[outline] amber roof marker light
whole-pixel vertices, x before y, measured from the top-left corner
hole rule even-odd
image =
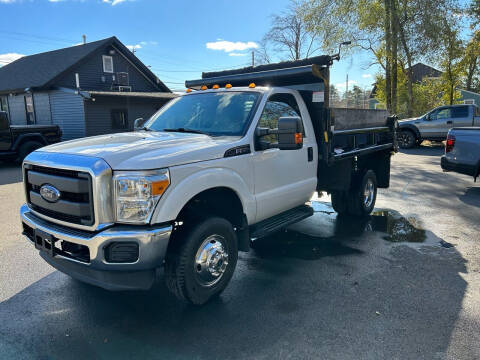
[[[256,86],[256,84],[254,83],[250,83],[249,86],[249,88],[255,88]]]
[[[232,88],[232,85],[231,84],[227,84],[226,83],[225,88],[228,89]]]
[[[213,85],[212,89],[219,89],[219,85],[218,84],[214,84],[216,85]]]
[[[191,93],[192,91],[192,89],[188,88],[187,90],[186,88],[186,93]]]
[[[205,85],[202,85],[201,88],[201,90],[206,90],[209,88]]]

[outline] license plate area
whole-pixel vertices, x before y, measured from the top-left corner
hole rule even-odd
[[[38,229],[35,229],[35,247],[39,250],[48,253],[51,257],[55,256],[55,238],[50,234]]]

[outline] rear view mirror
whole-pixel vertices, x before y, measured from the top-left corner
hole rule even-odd
[[[134,131],[136,131],[144,129],[144,126],[146,122],[146,120],[142,118],[139,118],[134,121]]]
[[[303,144],[303,129],[302,122],[300,117],[281,117],[278,121],[278,148],[281,150],[293,150],[302,148]]]

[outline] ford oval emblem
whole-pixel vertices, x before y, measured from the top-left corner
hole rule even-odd
[[[45,184],[40,187],[40,194],[43,199],[49,202],[54,203],[58,201],[61,195],[60,191],[56,188],[53,186],[49,184]]]

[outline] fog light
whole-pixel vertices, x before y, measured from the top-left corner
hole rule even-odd
[[[105,260],[110,263],[132,263],[137,261],[139,257],[139,247],[137,243],[131,242],[115,242],[108,245],[105,249]]]

